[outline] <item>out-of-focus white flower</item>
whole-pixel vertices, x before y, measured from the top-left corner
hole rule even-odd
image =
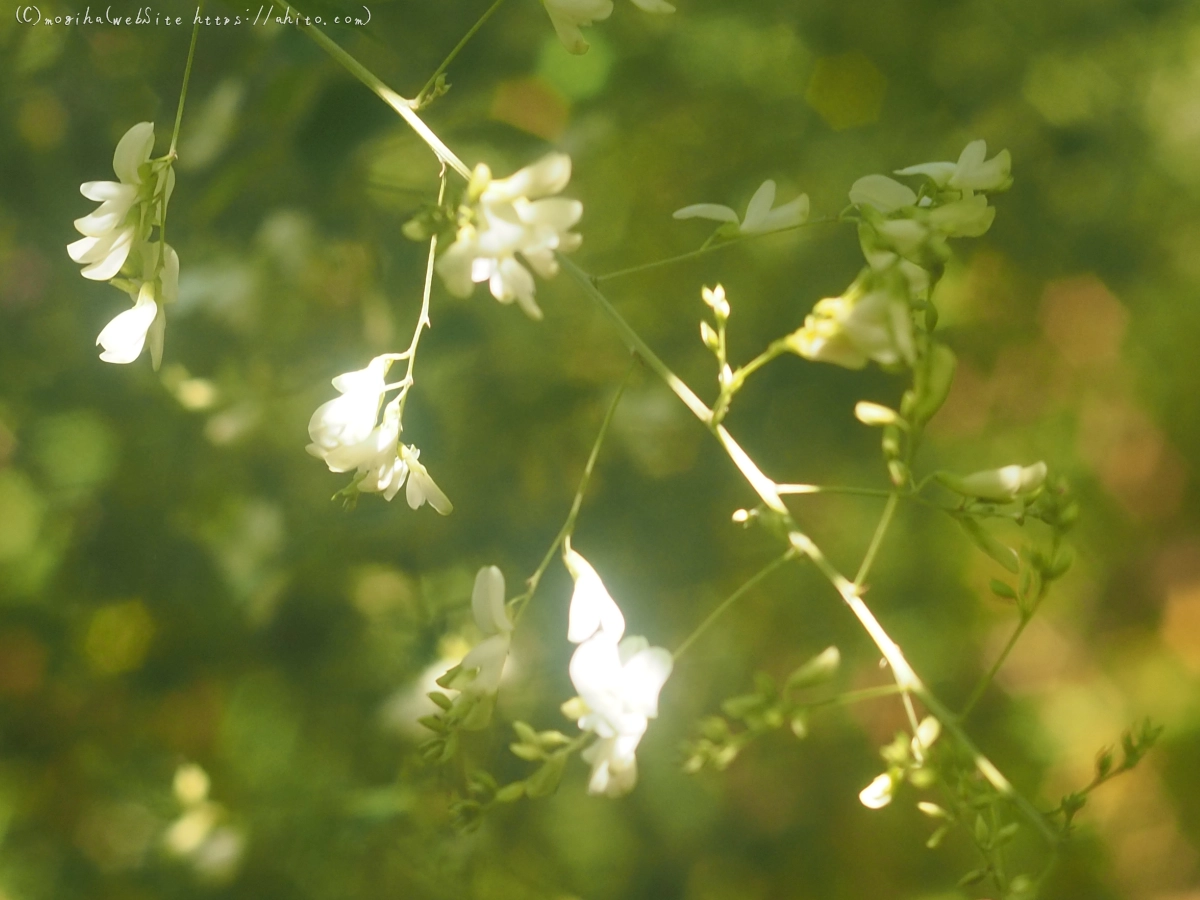
[[[569,53],[582,54],[588,50],[589,44],[584,40],[580,28],[608,18],[613,9],[612,0],[542,0],[560,40]],[[665,14],[674,12],[675,8],[664,0],[632,0],[638,7],[649,13]]]
[[[938,162],[915,165],[896,171],[901,175],[924,175],[932,179],[939,188],[949,188],[963,191],[968,195],[973,191],[996,192],[1006,190],[1011,184],[1011,156],[1008,150],[1003,150],[990,160],[986,160],[986,143],[983,139],[971,142],[965,147],[956,163]]]
[[[564,562],[574,581],[574,589],[569,607],[568,640],[573,643],[581,643],[601,631],[605,633],[616,642],[624,634],[625,624],[623,614],[608,592],[598,574],[586,559],[572,549],[568,549],[564,555]]]
[[[475,284],[487,281],[492,295],[503,304],[516,300],[531,318],[541,318],[542,313],[536,302],[534,278],[516,254],[542,277],[551,278],[559,271],[554,252],[569,252],[579,247],[581,236],[569,230],[582,216],[582,205],[579,201],[551,196],[563,191],[571,176],[571,161],[567,155],[552,153],[506,179],[494,180],[486,164],[477,166],[468,189],[468,203],[462,208],[455,242],[439,259],[436,267],[450,293],[464,298],[470,295]]]
[[[599,739],[582,756],[592,767],[588,793],[618,796],[628,792],[636,782],[636,749],[648,726],[648,720],[657,716],[659,694],[672,669],[672,655],[663,648],[650,647],[644,637],[630,636],[619,642],[602,629],[577,647],[570,663],[569,674],[584,707],[578,722],[580,729],[594,732]]]
[[[182,814],[169,826],[163,836],[163,845],[170,854],[188,862],[200,877],[209,881],[220,882],[232,877],[240,863],[245,845],[245,836],[241,829],[226,823],[227,813],[222,806],[208,799],[209,778],[202,768],[194,764],[184,764],[177,769],[174,779],[174,792],[183,810]]]
[[[766,180],[756,191],[749,202],[744,218],[740,221],[735,211],[727,206],[705,203],[691,205],[673,212],[674,219],[703,218],[737,225],[736,232],[745,235],[767,233],[797,226],[806,221],[809,214],[809,197],[804,193],[788,203],[773,209],[776,187],[774,180]]]
[[[1029,466],[1011,465],[996,469],[977,472],[961,478],[943,474],[939,479],[950,488],[964,495],[997,502],[1010,502],[1022,496],[1034,493],[1044,485],[1048,470],[1044,460]]]
[[[160,312],[160,308],[156,302],[153,283],[142,283],[135,306],[119,314],[110,321],[97,337],[96,344],[103,347],[100,359],[107,362],[123,364],[132,363],[142,352],[149,332]]]
[[[859,793],[860,802],[869,809],[879,809],[886,806],[891,802],[895,788],[895,781],[891,774],[885,773],[875,778],[870,784]]]
[[[310,419],[308,429],[312,442],[305,448],[309,454],[326,461],[332,472],[344,472],[358,467],[370,453],[370,448],[363,446],[372,436],[375,429],[380,404],[386,389],[386,375],[390,362],[386,357],[376,357],[363,369],[341,374],[332,380],[333,385],[342,395],[319,406]]]
[[[582,755],[592,767],[588,793],[616,796],[626,793],[636,784],[636,749],[648,726],[648,720],[657,716],[659,694],[674,665],[671,654],[663,648],[651,647],[643,636],[622,637],[625,626],[624,617],[592,566],[568,545],[564,561],[575,582],[569,614],[568,639],[579,644],[569,664],[569,673],[579,697],[573,716],[582,730],[594,732],[598,739]]]
[[[911,188],[884,175],[872,174],[860,178],[852,185],[849,195],[851,203],[857,206],[869,206],[886,215],[905,207],[915,205],[918,197]]]
[[[885,288],[876,288],[865,292],[855,285],[842,296],[819,300],[803,327],[787,338],[789,350],[814,361],[827,362],[853,369],[863,368],[870,359],[887,367],[902,363],[911,364],[915,358],[911,316],[907,302]]]
[[[114,154],[113,168],[120,181],[85,182],[80,189],[83,196],[101,204],[93,213],[75,220],[74,226],[84,237],[68,245],[67,250],[73,261],[84,265],[83,276],[92,280],[107,281],[116,276],[128,257],[136,238],[138,225],[129,215],[141,193],[143,182],[139,168],[149,160],[154,141],[153,123],[144,122],[131,127],[119,141]]]
[[[505,607],[505,583],[503,575],[497,566],[488,566],[480,569],[477,574],[472,595],[472,607],[476,624],[486,637],[465,656],[461,663],[463,671],[477,670],[473,679],[462,684],[458,689],[467,694],[494,694],[498,689],[510,648],[513,626]]]
[[[415,510],[427,502],[436,511],[442,515],[449,515],[453,510],[452,503],[434,481],[423,464],[419,462],[420,451],[414,447],[402,445],[400,451],[401,462],[408,467],[408,485],[406,491],[406,499],[410,507]]]
[[[930,225],[947,237],[980,237],[989,230],[995,217],[995,208],[988,205],[986,197],[980,193],[962,199],[941,205],[929,211],[927,219]]]
[[[612,13],[613,5],[612,0],[543,0],[544,5],[559,38],[565,48],[572,54],[584,54],[589,47],[580,30],[581,26],[590,26],[593,22],[604,20]]]

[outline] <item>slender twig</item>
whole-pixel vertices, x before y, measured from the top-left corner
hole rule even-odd
[[[182,86],[178,104],[168,156],[173,160],[176,156],[177,145],[194,56],[200,25],[199,14],[202,4],[198,8],[191,37]]]
[[[307,32],[319,46],[397,112],[433,151],[438,158],[464,178],[469,180],[471,171],[420,118],[413,108],[413,103],[393,90],[316,27],[305,24],[297,24],[299,28]]]
[[[854,580],[855,586],[861,588],[869,574],[886,533],[889,528],[899,500],[899,493],[893,490],[889,495],[884,509]]]
[[[407,359],[407,372],[401,384],[401,392],[398,398],[399,403],[398,416],[402,424],[404,410],[410,389],[414,383],[414,372],[418,346],[423,331],[432,326],[429,313],[438,235],[434,234],[430,240],[424,284],[421,309],[409,347],[398,357]],[[443,164],[440,176],[438,199],[439,207],[442,202],[446,186],[446,168]]]
[[[434,87],[438,79],[447,69],[452,62],[477,32],[502,4],[506,0],[496,0],[482,15],[451,51],[430,77],[417,96],[417,103],[423,101]]]
[[[807,226],[838,222],[835,218],[822,217],[802,223],[773,231],[744,235],[716,242],[712,236],[698,249],[647,263],[594,276],[596,283],[643,272],[680,262],[701,257],[715,251],[760,238],[796,231]]]
[[[625,375],[608,407],[592,447],[568,515],[562,527],[549,547],[534,573],[527,579],[527,591],[511,601],[511,614],[514,624],[535,593],[540,582],[559,549],[571,536],[589,483],[609,427],[625,390],[637,366],[636,359]]]
[[[769,563],[752,576],[727,597],[687,636],[673,653],[673,658],[677,661],[682,654],[691,646],[698,637],[738,600],[783,564],[795,556],[795,551],[789,548],[786,552]]]

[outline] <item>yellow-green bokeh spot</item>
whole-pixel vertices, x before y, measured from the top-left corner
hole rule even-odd
[[[805,100],[831,128],[838,131],[874,123],[880,114],[888,80],[862,52],[855,51],[850,53],[823,57],[817,60],[805,94]]]
[[[86,634],[84,649],[88,662],[95,672],[106,675],[119,674],[137,669],[143,662],[150,645],[155,628],[152,617],[138,599],[106,606],[94,613]]]

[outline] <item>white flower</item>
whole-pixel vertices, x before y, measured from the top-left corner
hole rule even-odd
[[[1006,190],[1011,184],[1011,156],[1008,150],[1003,150],[990,160],[986,160],[986,141],[977,139],[965,147],[956,163],[938,162],[915,165],[896,171],[901,175],[926,175],[940,188],[953,188],[969,194],[974,191],[996,192]]]
[[[107,362],[123,364],[133,363],[141,353],[146,342],[148,332],[161,312],[155,300],[154,285],[151,281],[141,285],[134,307],[119,314],[108,323],[97,338],[96,343],[104,348],[99,358]]]
[[[891,802],[896,783],[890,774],[884,773],[875,778],[869,785],[860,792],[859,797],[861,803],[869,809],[878,809],[886,806]]]
[[[497,566],[482,567],[477,574],[472,595],[472,609],[477,626],[487,637],[470,651],[460,663],[463,670],[478,670],[473,679],[459,688],[464,694],[493,694],[498,690],[505,663],[509,653],[513,626],[505,607],[505,583],[503,575]]]
[[[1021,496],[1033,493],[1043,487],[1047,474],[1047,466],[1042,460],[1032,465],[1023,467],[1016,464],[996,469],[977,472],[959,479],[948,475],[941,479],[946,485],[959,493],[981,499],[1002,502],[1010,502]]]
[[[849,193],[851,203],[857,206],[869,206],[886,215],[904,207],[915,205],[918,197],[911,188],[884,175],[875,174],[862,177],[853,184]]]
[[[580,30],[580,26],[590,26],[593,22],[606,19],[613,10],[612,0],[542,0],[559,39],[571,54],[584,54],[589,47]]]
[[[674,219],[702,218],[737,224],[737,232],[746,235],[767,233],[797,226],[806,221],[809,213],[809,200],[807,194],[803,194],[786,204],[772,210],[777,186],[773,180],[766,180],[756,191],[749,202],[744,218],[740,222],[735,211],[727,206],[706,203],[691,205],[673,212]]]
[[[659,694],[672,669],[673,661],[670,653],[662,648],[650,647],[644,637],[628,637],[618,643],[611,634],[601,630],[577,647],[570,663],[569,674],[585,709],[577,723],[582,730],[594,732],[599,739],[583,756],[593,766],[588,793],[618,796],[629,791],[636,782],[636,748],[647,728],[649,719],[657,716]]]
[[[312,442],[305,448],[311,455],[325,460],[332,472],[343,472],[355,469],[380,452],[380,438],[387,444],[385,435],[375,434],[379,407],[386,388],[385,378],[390,362],[386,357],[375,357],[366,368],[342,374],[333,379],[333,385],[342,395],[319,406],[310,419],[308,430]]]
[[[861,288],[854,286],[842,296],[820,300],[806,319],[804,326],[786,339],[790,350],[811,360],[831,363],[853,369],[863,368],[870,359],[888,367],[904,362],[911,365],[915,358],[911,316],[907,302],[884,288],[878,288],[864,293]]]
[[[995,217],[995,208],[988,205],[986,196],[977,194],[941,205],[931,210],[927,217],[930,224],[947,237],[979,237],[988,231]]]
[[[118,143],[114,155],[113,167],[119,181],[88,182],[81,185],[80,191],[86,198],[101,203],[94,212],[75,221],[74,226],[84,237],[68,245],[67,250],[72,260],[85,266],[82,275],[92,280],[108,281],[117,275],[128,257],[137,236],[137,222],[127,222],[130,212],[140,195],[143,184],[138,168],[149,160],[154,141],[153,123],[143,122],[131,127]]]
[[[463,298],[471,294],[474,284],[487,281],[492,295],[503,304],[516,300],[530,317],[538,319],[542,314],[535,300],[535,283],[529,271],[516,257],[517,252],[543,278],[553,277],[559,271],[555,252],[569,252],[579,247],[581,236],[568,230],[582,217],[581,202],[552,196],[565,188],[571,176],[571,160],[564,154],[550,154],[506,179],[493,180],[487,165],[476,166],[467,195],[475,201],[464,207],[455,242],[439,259],[436,267],[450,293]]]
[[[564,556],[564,562],[574,581],[574,588],[569,609],[568,640],[573,643],[580,643],[590,638],[599,631],[606,633],[613,641],[619,640],[624,633],[625,625],[623,614],[608,592],[595,569],[576,551],[568,549]]]
[[[420,451],[414,447],[401,445],[400,453],[402,464],[407,465],[409,476],[406,499],[411,509],[417,509],[426,502],[441,515],[449,515],[453,510],[452,503],[432,479],[424,465],[419,462]]]

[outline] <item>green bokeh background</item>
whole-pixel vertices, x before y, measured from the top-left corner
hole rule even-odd
[[[162,371],[99,363],[94,337],[126,301],[112,287],[83,280],[65,252],[74,219],[92,210],[76,186],[110,176],[112,146],[131,124],[151,119],[166,151],[191,28],[21,25],[5,0],[0,20],[0,898],[684,898],[688,900],[960,897],[953,884],[976,861],[960,837],[931,853],[912,790],[882,812],[866,811],[854,796],[881,768],[876,748],[905,723],[899,704],[883,701],[817,717],[806,742],[785,733],[756,744],[724,775],[682,776],[677,745],[761,669],[779,676],[831,643],[842,649],[841,688],[883,683],[876,652],[825,582],[799,565],[772,577],[680,660],[641,750],[638,790],[618,802],[585,796],[586,767],[575,761],[554,798],[505,807],[472,836],[454,837],[445,808],[458,776],[418,765],[412,703],[420,674],[472,635],[467,596],[479,565],[499,564],[514,594],[562,523],[601,417],[629,362],[609,324],[566,277],[538,284],[541,324],[485,296],[456,301],[435,286],[432,330],[423,341],[405,432],[457,508],[448,519],[368,496],[350,513],[328,499],[344,482],[304,453],[306,422],[335,375],[407,345],[419,306],[424,250],[399,230],[437,188],[434,158],[392,112],[293,27],[205,26],[199,36],[168,228],[183,265]],[[807,191],[816,216],[836,216],[857,176],[956,155],[974,137],[1013,152],[1015,182],[986,238],[962,243],[937,297],[960,377],[919,461],[922,471],[1045,461],[1070,480],[1082,504],[1075,568],[1056,590],[971,722],[972,734],[1015,783],[1045,807],[1090,778],[1093,754],[1145,715],[1167,726],[1161,745],[1138,770],[1098,792],[1045,891],[1062,900],[1200,899],[1200,528],[1194,477],[1200,458],[1200,201],[1200,6],[1167,0],[683,1],[673,17],[651,17],[625,1],[588,33],[590,54],[568,57],[535,0],[507,0],[451,68],[452,91],[428,110],[428,122],[464,158],[504,175],[557,147],[575,161],[569,194],[585,204],[579,264],[597,274],[695,249],[708,232],[670,212],[701,200],[742,208],[762,179],[775,178],[783,201]],[[620,407],[575,536],[638,632],[675,647],[720,599],[777,552],[768,535],[729,524],[752,495],[716,444],[656,380],[639,372]],[[605,290],[647,341],[709,401],[716,394],[712,360],[697,338],[701,286],[723,282],[732,303],[731,354],[745,361],[849,282],[862,260],[850,228],[818,225],[611,282]],[[959,704],[1007,637],[1015,615],[986,589],[996,570],[948,519],[902,507],[866,597],[927,682]],[[897,402],[897,380],[786,359],[767,368],[738,399],[728,425],[767,472],[779,480],[884,486],[876,434],[852,419],[856,399]],[[519,630],[494,729],[469,740],[470,759],[508,781],[528,771],[505,750],[510,719],[570,730],[557,707],[567,697],[566,574],[555,564]],[[398,91],[412,96],[487,3],[376,0],[369,26],[326,31]],[[235,875],[215,882],[161,851],[161,833],[180,813],[170,783],[181,763],[200,763],[246,847]],[[843,571],[854,568],[881,508],[874,498],[797,498],[792,509]],[[83,7],[45,0],[42,16],[83,13]],[[171,0],[152,9],[191,19],[195,9]],[[308,10],[328,17],[354,8],[326,0]],[[207,14],[247,15],[233,3],[211,3]]]

